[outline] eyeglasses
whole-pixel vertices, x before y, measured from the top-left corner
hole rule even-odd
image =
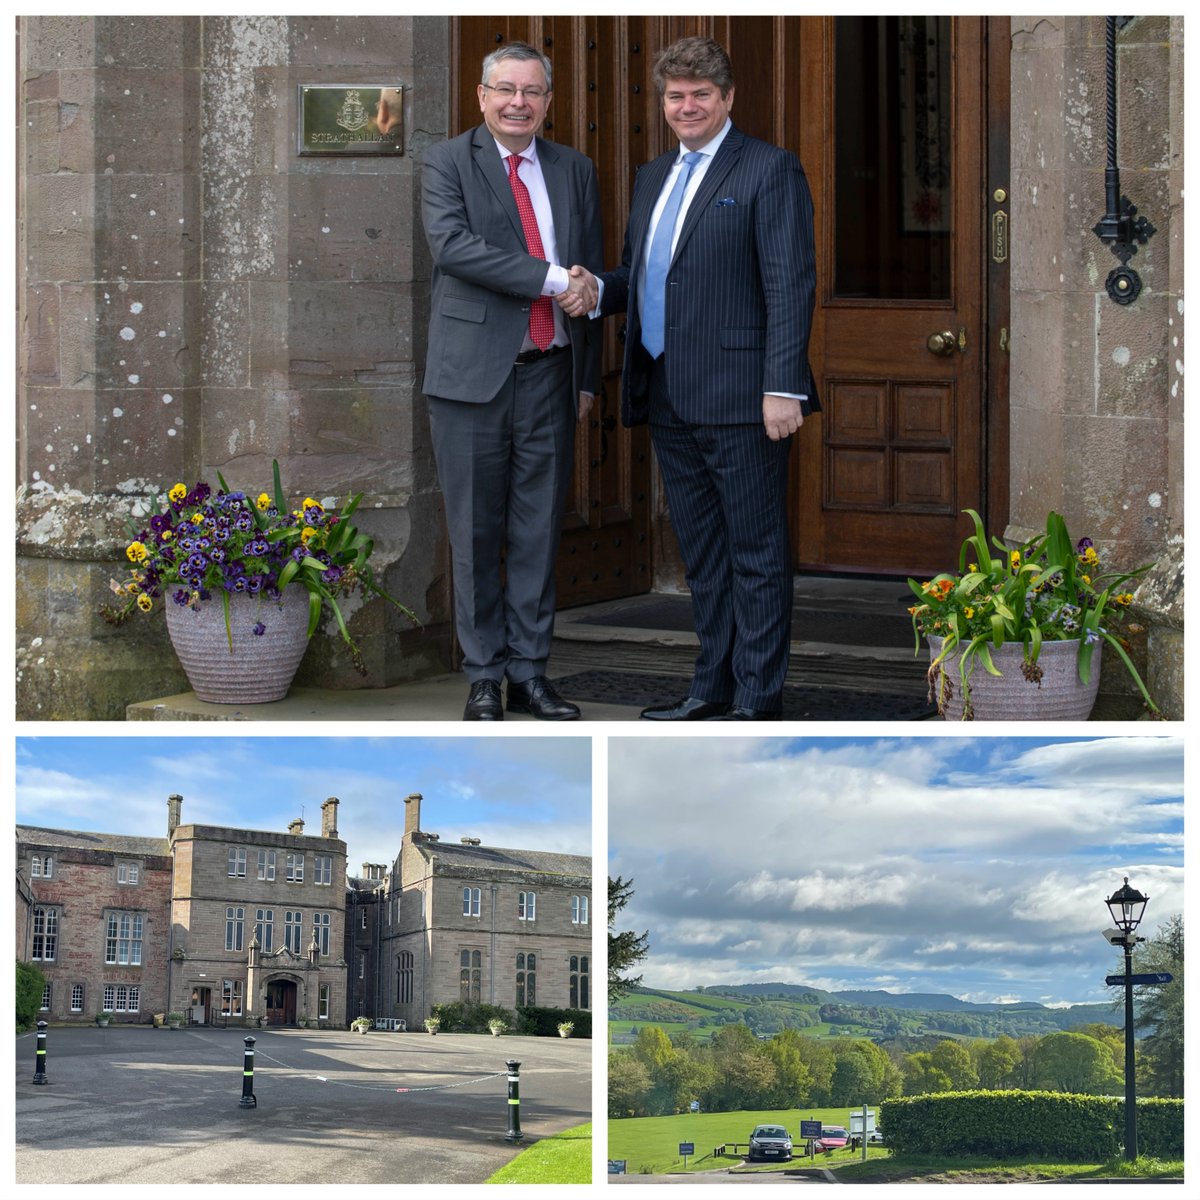
[[[504,100],[510,100],[520,93],[526,99],[533,102],[539,101],[549,94],[549,89],[536,86],[518,88],[508,84],[494,85],[482,84],[483,87],[494,91],[498,97]]]

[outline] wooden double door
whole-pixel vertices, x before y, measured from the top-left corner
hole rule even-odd
[[[793,150],[803,161],[814,196],[819,294],[810,354],[824,408],[796,437],[789,513],[795,562],[803,570],[920,573],[950,566],[967,525],[961,509],[976,508],[997,529],[1007,518],[1007,39],[1006,19],[971,17],[458,17],[454,22],[452,133],[480,121],[475,91],[482,58],[507,40],[523,40],[543,50],[554,64],[554,98],[544,134],[587,153],[597,165],[602,195],[606,266],[620,256],[635,171],[673,144],[650,74],[657,50],[686,33],[712,35],[730,50],[737,84],[732,118],[744,131]],[[683,576],[668,528],[657,523],[648,433],[619,426],[620,321],[606,323],[603,387],[589,429],[579,440],[559,559],[559,602],[562,607],[636,594]]]

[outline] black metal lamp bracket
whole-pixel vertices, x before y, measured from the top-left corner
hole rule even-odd
[[[1106,280],[1106,290],[1113,301],[1122,305],[1132,304],[1142,289],[1141,276],[1128,264],[1140,245],[1144,245],[1157,230],[1121,192],[1117,159],[1116,32],[1134,18],[1106,17],[1107,146],[1107,162],[1105,174],[1106,212],[1093,228],[1094,233],[1110,248],[1121,264],[1110,272]]]

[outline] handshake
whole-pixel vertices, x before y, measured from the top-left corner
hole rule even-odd
[[[599,297],[599,289],[595,276],[583,266],[575,265],[569,271],[570,281],[567,289],[554,297],[566,315],[572,317],[585,316],[595,308]]]

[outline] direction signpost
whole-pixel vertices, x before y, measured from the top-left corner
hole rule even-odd
[[[1170,973],[1160,972],[1156,973],[1132,974],[1127,980],[1124,974],[1106,976],[1105,983],[1109,986],[1119,986],[1128,983],[1134,986],[1160,985],[1169,983],[1173,981],[1173,977]]]

